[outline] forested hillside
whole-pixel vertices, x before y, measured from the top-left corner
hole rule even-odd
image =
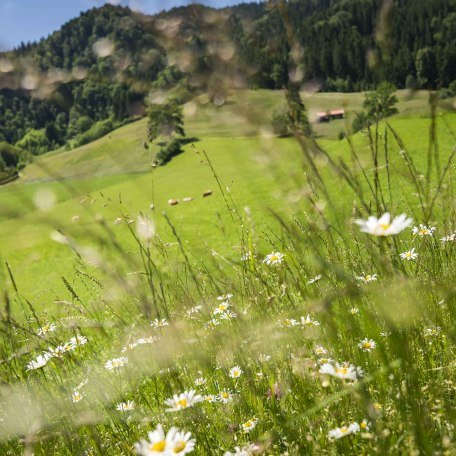
[[[174,9],[156,16],[139,15],[126,8],[107,5],[84,13],[38,43],[24,44],[10,52],[0,54],[0,139],[38,154],[65,144],[72,147],[107,132],[133,116],[142,115],[148,94],[178,86],[175,96],[181,102],[193,91],[207,91],[214,94],[236,87],[281,88],[291,79],[298,84],[310,82],[322,91],[358,91],[372,88],[379,80],[385,79],[399,87],[437,89],[445,86],[455,92],[456,66],[456,0],[289,0],[285,16],[278,3],[250,3],[220,10],[194,5]]]

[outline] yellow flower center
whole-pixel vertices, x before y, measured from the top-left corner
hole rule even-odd
[[[277,261],[279,259],[277,255],[271,255],[270,260],[271,261]]]
[[[188,402],[186,398],[182,398],[184,399],[181,399],[177,401],[177,405],[181,406],[182,408],[186,408],[188,406]]]
[[[367,342],[364,342],[363,345],[364,348],[368,349],[372,348],[372,347],[371,343]]]
[[[378,225],[385,231],[391,226],[389,223],[384,223],[382,224]]]
[[[161,441],[153,443],[149,448],[152,451],[160,452],[164,452],[166,447],[166,442],[165,440],[161,440]]]
[[[363,422],[360,424],[361,429],[362,428],[363,429],[367,428],[367,423]]]
[[[178,453],[185,449],[186,447],[186,442],[184,441],[180,441],[176,443],[175,444],[173,450],[174,453]]]
[[[348,372],[348,368],[344,367],[341,367],[336,369],[336,372],[342,375],[346,375]]]
[[[348,432],[348,428],[344,426],[340,428],[341,433],[345,434],[346,433]]]

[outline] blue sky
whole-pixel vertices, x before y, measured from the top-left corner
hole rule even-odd
[[[34,41],[58,29],[67,21],[79,15],[80,12],[105,3],[110,3],[128,5],[133,9],[139,9],[147,13],[153,13],[176,6],[188,4],[190,0],[112,0],[108,1],[100,0],[0,0],[0,50],[10,49],[22,42]],[[215,7],[221,7],[241,3],[241,0],[199,0],[200,3]]]

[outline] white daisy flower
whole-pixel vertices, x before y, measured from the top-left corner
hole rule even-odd
[[[348,426],[339,427],[329,431],[328,436],[329,439],[332,440],[339,439],[345,436],[359,432],[360,428],[359,424],[354,422],[355,423],[352,423]]]
[[[364,339],[358,343],[358,347],[364,351],[367,352],[369,352],[376,348],[376,343],[374,340],[365,338],[366,339]]]
[[[273,252],[269,254],[264,258],[263,263],[274,266],[282,263],[285,256],[283,253],[277,252]]]
[[[258,358],[258,361],[264,363],[262,362],[266,362],[270,361],[271,357],[270,355],[266,354],[260,354]]]
[[[341,379],[345,379],[355,381],[359,377],[363,377],[363,372],[361,368],[355,366],[348,363],[338,364],[340,363],[335,363],[334,365],[330,363],[324,363],[320,368],[319,373],[323,374],[327,374]]]
[[[236,379],[240,377],[242,375],[243,371],[239,366],[235,366],[231,368],[229,372],[229,376],[234,379]]]
[[[425,225],[421,224],[417,227],[418,226],[413,227],[412,232],[412,234],[416,236],[417,235],[420,237],[428,236],[432,236],[434,231],[436,230],[436,227],[429,227]]]
[[[216,299],[220,301],[230,301],[233,296],[234,295],[229,293],[227,294],[218,296]]]
[[[241,256],[241,261],[248,261],[252,259],[252,253],[249,251],[245,253]]]
[[[105,368],[108,370],[118,369],[128,364],[128,357],[124,356],[110,360],[105,363]]]
[[[333,363],[333,359],[331,358],[326,358],[322,357],[317,360],[318,365],[331,364]]]
[[[195,386],[202,386],[206,385],[207,381],[204,377],[200,377],[196,379],[195,380],[194,382]]]
[[[75,390],[72,393],[72,402],[75,403],[79,402],[83,397],[81,393],[79,391]]]
[[[356,278],[357,280],[364,283],[369,283],[375,281],[377,281],[377,274],[366,274],[368,275],[358,276]]]
[[[204,401],[208,402],[209,403],[213,403],[218,401],[219,399],[218,397],[212,394],[209,394],[204,396]]]
[[[312,278],[307,281],[307,285],[308,283],[309,285],[314,283],[318,281],[323,277],[321,276],[323,275],[319,274],[318,275]]]
[[[241,447],[236,446],[234,450],[234,452],[228,451],[224,452],[224,456],[251,456],[257,454],[260,449],[259,445],[253,444],[248,444],[248,445]]]
[[[128,402],[123,402],[119,403],[116,407],[116,410],[123,412],[130,411],[134,410],[134,409],[136,406],[135,402],[130,400],[126,401]]]
[[[178,395],[177,394],[170,398],[165,400],[165,404],[170,407],[166,411],[171,412],[177,411],[191,407],[199,402],[203,401],[203,397],[201,395],[197,394],[195,390],[190,390],[182,393]]]
[[[418,257],[418,253],[415,252],[415,248],[412,248],[411,250],[401,253],[400,256],[401,259],[409,261],[414,260]]]
[[[432,328],[425,328],[423,332],[425,337],[433,337],[438,336],[441,332],[441,328],[437,326],[438,327]]]
[[[231,402],[234,396],[234,395],[230,390],[224,389],[223,390],[219,392],[219,396],[218,396],[220,401],[225,404]]]
[[[229,301],[222,301],[221,303],[217,305],[217,306],[214,310],[214,315],[218,315],[223,313],[227,311],[231,305]]]
[[[149,325],[157,329],[158,328],[162,328],[168,326],[169,326],[169,324],[166,319],[162,319],[160,320],[156,319]]]
[[[320,324],[319,322],[311,318],[309,314],[304,318],[305,317],[301,317],[301,323],[300,323],[302,327],[315,326],[319,326]]]
[[[75,346],[80,346],[85,345],[88,341],[86,337],[78,334],[78,335],[70,339],[69,343]]]
[[[64,345],[59,345],[54,348],[50,347],[49,346],[48,353],[51,357],[59,358],[62,358],[66,352],[67,352],[72,349],[71,347],[75,348],[73,347],[75,346],[68,344],[62,344]]]
[[[158,424],[155,430],[148,433],[148,440],[143,439],[139,442],[135,444],[136,453],[140,456],[151,456],[163,454],[167,456],[172,455],[177,441],[176,437],[179,432],[179,429],[172,427],[166,435],[161,424]],[[188,445],[183,445],[189,449],[191,445],[190,438],[187,439]],[[195,441],[191,440],[194,448]],[[175,454],[184,454],[186,453],[178,452]],[[190,449],[187,453],[191,451]]]
[[[360,423],[360,429],[364,431],[369,431],[370,427],[370,423],[366,419],[362,419],[364,420]]]
[[[219,318],[223,320],[228,320],[235,319],[237,316],[238,315],[234,312],[230,310],[228,310],[224,312],[219,314]]]
[[[354,222],[359,225],[362,232],[366,232],[375,236],[388,236],[397,234],[410,226],[413,221],[404,214],[396,217],[391,221],[391,215],[387,212],[378,219],[376,216],[370,216],[367,220],[359,219]]]
[[[286,327],[291,327],[299,325],[299,322],[297,321],[298,320],[285,318],[281,320],[281,326]]]
[[[350,313],[353,315],[355,315],[359,313],[359,309],[357,307],[353,307],[350,309]]]
[[[183,455],[191,452],[195,449],[196,440],[191,438],[191,433],[189,432],[186,433],[175,428],[171,428],[167,435],[167,439],[169,443],[169,455]]]
[[[213,329],[221,324],[220,320],[216,319],[217,318],[213,318],[206,323],[205,322],[205,327],[208,328]]]
[[[242,424],[241,426],[244,433],[247,433],[253,430],[256,426],[258,422],[259,421],[255,418],[252,418],[243,423]]]
[[[455,232],[441,238],[440,239],[441,243],[450,242],[452,242],[456,240],[456,232]]]
[[[47,362],[51,357],[52,356],[47,353],[42,354],[44,355],[39,355],[36,359],[31,361],[27,364],[26,369],[28,371],[38,369],[45,366]]]
[[[50,332],[54,332],[57,327],[54,323],[50,323],[52,324],[46,324],[42,326],[42,327],[38,329],[37,334],[41,336],[46,334]]]
[[[327,351],[323,346],[319,345],[316,345],[314,349],[314,353],[318,356],[322,355],[327,353]]]

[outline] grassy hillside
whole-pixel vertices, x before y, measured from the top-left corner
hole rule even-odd
[[[276,225],[270,209],[286,214],[295,213],[300,200],[305,197],[305,183],[301,166],[302,153],[293,138],[279,139],[271,136],[269,123],[273,111],[283,103],[281,92],[241,91],[231,95],[221,107],[214,107],[203,95],[185,106],[187,136],[197,137],[199,141],[185,147],[185,152],[163,168],[152,169],[150,165],[154,150],[148,151],[143,147],[146,125],[145,119],[125,126],[92,143],[70,151],[59,150],[39,158],[24,170],[20,181],[0,188],[0,235],[3,259],[10,263],[22,292],[30,297],[36,290],[37,279],[43,286],[49,296],[66,292],[59,275],[72,275],[74,262],[66,247],[51,240],[49,235],[55,228],[72,235],[76,242],[107,250],[98,236],[105,240],[106,234],[98,221],[102,219],[127,249],[132,246],[126,225],[113,223],[124,214],[134,219],[142,211],[151,215],[160,228],[166,241],[175,242],[162,215],[165,210],[180,235],[190,246],[197,256],[214,249],[232,258],[237,258],[235,229],[224,206],[224,198],[201,151],[206,151],[223,184],[223,189],[232,196],[241,213],[247,204],[259,232],[269,232],[269,225]],[[399,109],[402,115],[391,120],[416,160],[419,168],[425,164],[425,144],[430,122],[426,117],[426,93],[417,93],[415,98],[408,99],[406,92],[400,92]],[[308,96],[304,94],[309,113],[343,106],[349,114],[362,105],[362,94],[319,94]],[[314,124],[314,128],[331,155],[346,157],[349,151],[347,142],[332,140],[344,127],[344,119],[326,124]],[[447,113],[438,121],[439,147],[445,157],[455,143],[447,127],[456,117]],[[354,138],[356,148],[361,151],[361,158],[369,156],[368,145],[361,133]],[[36,200],[44,200],[45,207],[49,192],[54,201],[47,210],[38,210]],[[403,166],[396,146],[392,144],[392,166]],[[171,199],[180,199],[194,196],[194,201],[171,207],[167,202]],[[348,211],[352,202],[352,195],[344,195],[339,204],[346,204]],[[209,198],[202,198],[202,193],[210,188],[215,193]],[[335,193],[338,183],[336,178],[333,182]],[[153,203],[156,207],[153,211],[148,208]],[[324,175],[330,172],[322,167]]]
[[[0,454],[74,455],[185,454],[203,456],[244,454],[261,455],[353,455],[454,454],[454,362],[456,198],[455,137],[456,114],[439,111],[434,121],[426,115],[424,102],[402,101],[413,114],[387,119],[369,134],[363,132],[339,142],[330,135],[300,147],[294,138],[274,138],[265,125],[278,93],[242,92],[217,109],[203,103],[204,97],[186,107],[187,133],[200,139],[164,167],[152,168],[143,144],[145,121],[128,125],[89,145],[70,152],[57,151],[36,161],[18,181],[0,189],[0,234],[2,265],[7,260],[15,282],[4,267],[0,280],[4,285],[0,323]],[[386,212],[405,215],[393,220],[371,218]],[[178,199],[180,204],[169,206],[169,198]],[[160,426],[172,431],[164,438]],[[174,426],[189,433],[176,435]],[[250,102],[255,112],[245,112]],[[201,196],[210,188],[212,196]]]

